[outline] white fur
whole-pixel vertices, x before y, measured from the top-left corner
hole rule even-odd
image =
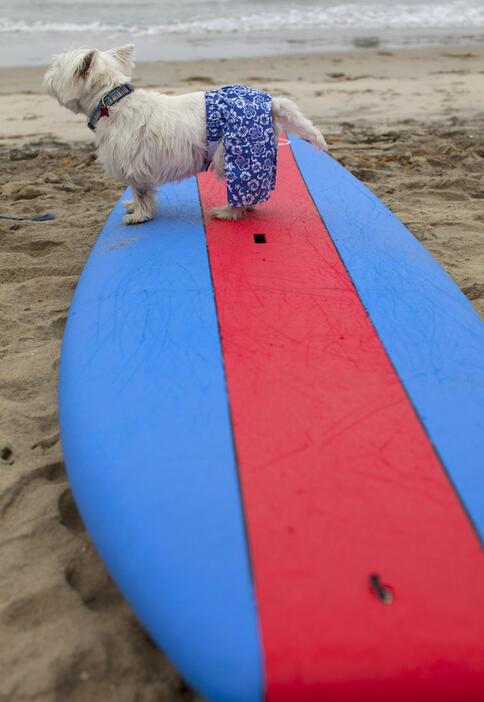
[[[99,162],[109,176],[130,183],[134,200],[125,203],[128,213],[123,220],[128,224],[139,223],[152,219],[157,207],[155,192],[158,185],[187,178],[203,170],[207,148],[204,92],[199,91],[179,96],[169,96],[146,90],[137,89],[109,109],[109,117],[100,118],[94,130]],[[94,49],[79,49],[66,52],[55,57],[44,78],[44,84],[47,90],[60,104],[74,112],[89,115],[103,95],[119,84],[129,82],[134,66],[132,44],[105,52]],[[277,138],[281,127],[309,141],[318,149],[328,150],[323,136],[290,99],[284,98],[272,98],[274,126]],[[237,219],[245,214],[248,208],[234,208],[226,205],[212,211],[213,216],[225,219]],[[219,177],[224,178],[224,158],[222,141],[214,153],[213,167]]]

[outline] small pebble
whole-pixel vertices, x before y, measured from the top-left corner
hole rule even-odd
[[[61,182],[61,178],[57,175],[53,173],[46,173],[44,177],[44,181],[47,183],[52,183],[56,184]]]

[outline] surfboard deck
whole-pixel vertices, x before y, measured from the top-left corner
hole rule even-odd
[[[193,686],[213,701],[406,700],[482,700],[484,692],[484,471],[484,407],[483,326],[467,299],[423,247],[370,191],[327,155],[292,136],[279,150],[278,186],[270,201],[245,220],[227,223],[209,218],[210,207],[224,203],[224,186],[210,174],[159,189],[160,213],[154,221],[130,228],[122,224],[122,202],[114,208],[89,259],[75,294],[63,342],[60,377],[61,434],[69,477],[84,520],[107,567],[151,635]]]

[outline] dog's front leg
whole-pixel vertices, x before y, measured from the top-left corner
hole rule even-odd
[[[136,224],[145,222],[151,220],[157,208],[157,202],[154,190],[146,186],[141,186],[129,180],[133,195],[133,201],[125,201],[124,204],[128,212],[123,218],[124,224]]]

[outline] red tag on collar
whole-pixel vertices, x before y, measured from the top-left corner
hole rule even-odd
[[[107,117],[109,116],[109,112],[107,107],[104,105],[101,106],[100,115],[102,117]]]

